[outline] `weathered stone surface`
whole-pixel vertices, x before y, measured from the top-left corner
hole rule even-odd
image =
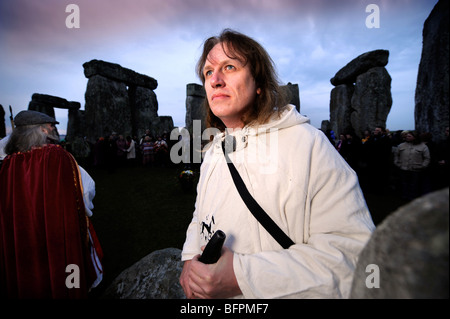
[[[288,103],[294,105],[299,113],[300,111],[300,101],[299,88],[298,84],[293,84],[290,82],[286,85],[282,86],[282,89],[286,91],[288,98]]]
[[[421,132],[432,132],[434,142],[439,142],[445,139],[444,129],[449,126],[449,17],[449,0],[441,0],[435,6],[424,24],[423,33],[423,44],[421,60],[419,65],[416,92],[415,93],[415,129]]]
[[[32,99],[30,103],[34,103],[38,105],[40,104],[44,104],[50,107],[56,108],[69,109],[80,109],[81,105],[79,102],[69,101],[60,97],[44,94],[35,93],[32,95]]]
[[[351,105],[351,101],[354,90],[354,86],[342,84],[343,85],[339,85],[332,89],[331,93],[330,104],[330,123],[332,123],[331,128],[335,133],[337,137],[338,136],[346,131],[352,131],[351,116],[352,110]]]
[[[186,129],[190,132],[192,132],[193,126],[193,120],[202,120],[201,131],[202,133],[206,129],[205,124],[205,113],[203,105],[206,95],[206,93],[203,86],[195,83],[191,83],[186,85],[186,108],[185,123]]]
[[[103,61],[94,59],[90,61],[83,64],[85,77],[90,78],[96,75],[100,75],[109,79],[124,83],[129,86],[132,85],[139,86],[153,90],[157,88],[158,85],[157,80],[146,75],[140,74],[132,70],[123,67],[118,64]]]
[[[5,112],[3,107],[0,103],[0,139],[6,136],[5,116]]]
[[[336,75],[329,81],[335,86],[342,84],[350,84],[355,83],[357,76],[364,73],[370,69],[374,67],[382,67],[386,66],[388,62],[389,52],[388,50],[374,50],[362,54],[354,59],[336,73]]]
[[[174,248],[169,248],[156,251],[148,255],[121,273],[111,284],[105,291],[101,298],[106,299],[184,299],[185,295],[179,283],[179,278],[182,270],[183,264],[181,260],[181,250]]]
[[[67,130],[65,140],[66,142],[70,143],[71,153],[76,157],[79,164],[83,166],[85,165],[85,160],[89,157],[91,150],[91,146],[85,139],[86,129],[85,110],[69,109]]]
[[[114,131],[124,135],[131,134],[131,114],[129,104],[127,88],[125,84],[120,82],[110,80],[107,78],[99,75],[95,75],[89,78],[85,95],[85,102],[86,135],[91,143],[94,143],[100,136],[107,137]]]
[[[144,135],[146,129],[150,129],[154,131],[151,133],[155,136],[161,134],[154,126],[150,127],[150,123],[153,123],[158,117],[158,103],[156,94],[151,90],[147,88],[141,87],[130,87],[128,91],[129,93],[130,108],[132,121],[132,135],[140,136]]]
[[[376,67],[370,69],[365,73],[358,76],[356,82],[354,91],[351,102],[352,111],[351,116],[351,124],[357,136],[362,137],[365,129],[372,129],[378,126],[386,126],[386,121],[392,105],[391,86],[391,78],[385,67]]]
[[[168,134],[168,138],[170,136],[170,132],[173,130],[174,126],[173,120],[171,116],[160,116],[152,120],[149,127],[151,134],[156,137],[161,136],[164,134]]]
[[[83,110],[69,109],[68,114],[68,120],[66,136],[66,140],[71,142],[76,137],[84,137],[86,132],[85,119],[85,111]]]
[[[189,96],[194,96],[202,98],[204,98],[206,97],[206,93],[204,87],[201,85],[193,83],[189,83],[191,84],[187,84],[186,89],[186,95]]]
[[[84,166],[86,160],[89,156],[91,151],[91,145],[88,144],[84,138],[79,136],[75,136],[70,140],[71,148],[71,153],[76,157],[79,164],[83,166]]]
[[[321,123],[321,125],[320,130],[325,133],[329,130],[331,130],[331,124],[329,120],[323,120]]]
[[[69,101],[65,99],[51,95],[35,93],[32,96],[32,100],[30,101],[28,106],[28,110],[38,111],[46,114],[54,118],[55,118],[55,113],[54,108],[70,109],[76,109],[74,110],[80,109],[81,105],[79,102]]]
[[[449,298],[449,189],[447,188],[419,198],[391,213],[376,229],[360,255],[355,272],[352,287],[351,298],[405,299],[403,298]],[[369,288],[365,285],[367,280],[371,285],[376,283],[374,270],[366,271],[367,265],[376,265],[379,269],[379,288]]]

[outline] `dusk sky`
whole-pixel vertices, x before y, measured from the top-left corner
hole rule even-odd
[[[172,116],[175,126],[185,126],[186,84],[200,82],[194,71],[204,40],[226,28],[231,28],[251,36],[265,47],[274,61],[281,81],[285,84],[289,82],[299,85],[301,106],[301,113],[309,117],[313,125],[319,128],[322,121],[329,119],[330,93],[333,87],[330,82],[335,73],[358,55],[376,49],[390,50],[389,62],[386,68],[392,78],[391,88],[393,103],[387,122],[387,129],[414,129],[414,98],[418,68],[421,56],[423,24],[438,0],[350,0],[346,1],[324,0],[234,0],[222,1],[208,0],[69,0],[1,0],[0,5],[0,102],[7,113],[5,117],[8,133],[10,129],[8,105],[12,106],[14,115],[27,108],[33,93],[49,94],[80,103],[83,110],[85,103],[84,95],[88,79],[84,76],[82,64],[93,59],[108,61],[152,77],[158,81],[156,92],[159,105],[158,114]],[[80,28],[67,28],[66,19],[72,12],[65,12],[68,4],[75,4],[79,7]],[[369,28],[365,21],[374,11],[365,12],[369,4],[375,4],[379,9],[379,27]],[[65,134],[67,123],[67,110],[55,109],[60,134]]]

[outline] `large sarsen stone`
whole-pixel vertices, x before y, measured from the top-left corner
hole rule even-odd
[[[420,299],[427,298],[449,298],[449,189],[447,188],[419,198],[406,205],[401,207],[386,218],[376,229],[360,255],[355,272],[352,287],[351,298],[403,299],[408,298]]]
[[[351,103],[352,110],[351,117],[352,126],[357,136],[362,137],[365,129],[372,129],[378,126],[382,126],[385,127],[388,115],[392,106],[391,83],[391,78],[385,67],[376,67],[370,69],[365,73],[358,76],[356,81],[355,90],[352,96]]]
[[[433,137],[433,142],[443,142],[446,138],[444,133],[445,128],[449,126],[449,92],[450,88],[449,81],[449,0],[441,0],[435,6],[424,24],[423,33],[423,48],[419,67],[418,71],[417,84],[415,95],[415,130],[422,132],[431,132]]]

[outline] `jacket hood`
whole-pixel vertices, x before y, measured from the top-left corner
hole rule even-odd
[[[272,118],[268,123],[253,128],[253,127],[250,128],[250,132],[253,129],[259,131],[259,132],[276,128],[277,129],[282,129],[305,123],[310,123],[310,119],[300,114],[296,109],[294,105],[288,104],[285,109],[278,118],[275,114]]]
[[[238,130],[230,130],[225,133],[221,133],[215,136],[214,141],[221,143],[225,137],[225,135],[230,135],[234,136],[235,144],[233,148],[236,151],[245,148],[248,140],[248,136],[256,136],[270,132],[272,130],[277,129],[279,130],[288,128],[297,125],[305,124],[310,123],[310,119],[300,114],[296,109],[294,105],[288,104],[284,110],[279,117],[274,114],[267,124],[259,125],[250,125]]]

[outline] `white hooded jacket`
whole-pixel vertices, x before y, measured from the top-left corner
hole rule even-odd
[[[234,252],[233,268],[244,298],[345,298],[349,296],[354,269],[360,252],[375,229],[355,173],[335,150],[322,132],[309,124],[309,119],[299,114],[293,106],[289,105],[280,118],[258,127],[247,127],[230,133],[236,137],[236,150],[228,154],[253,197],[272,219],[296,244],[284,250],[247,209],[236,188],[226,163],[221,145],[225,133],[216,135],[205,155],[198,185],[195,209],[182,252],[182,260],[186,261],[201,253],[201,246],[205,245],[216,230],[221,229],[228,235],[224,244]]]

